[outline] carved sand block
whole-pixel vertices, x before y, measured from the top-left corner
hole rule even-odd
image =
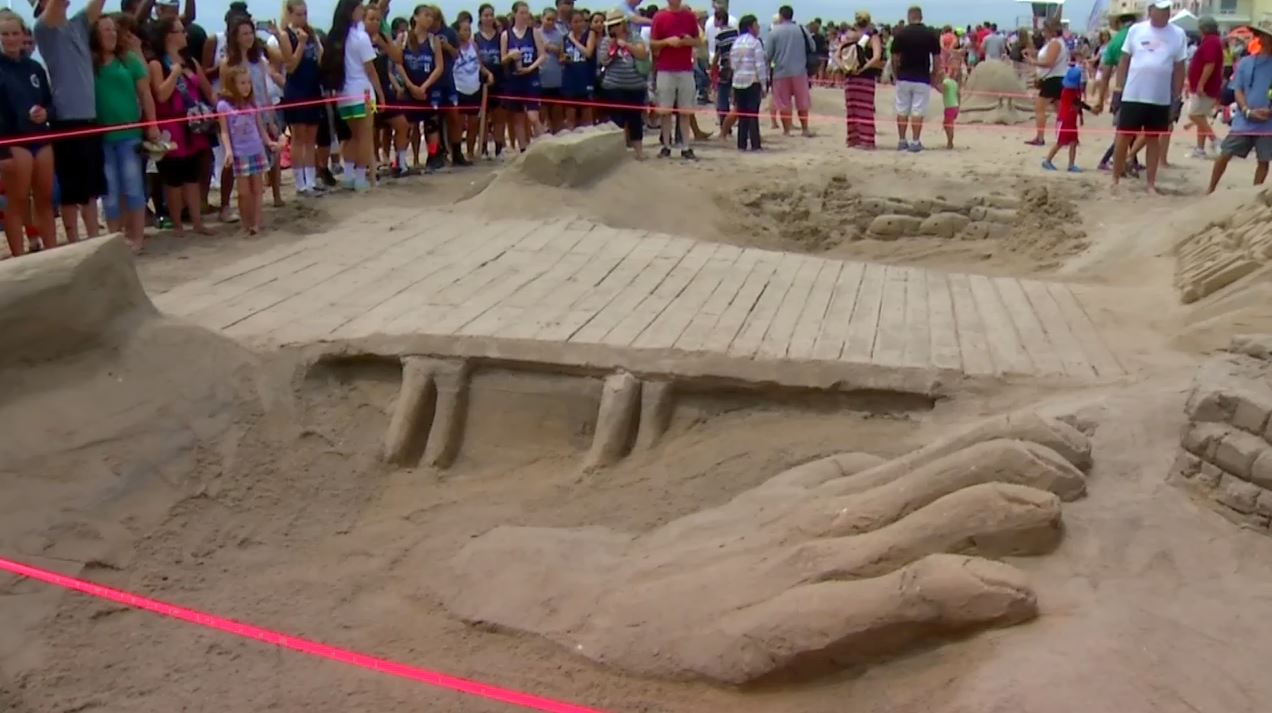
[[[1189,421],[1181,436],[1181,448],[1167,479],[1186,489],[1200,500],[1233,521],[1269,533],[1272,520],[1272,364],[1272,336],[1237,336],[1230,345],[1229,351],[1211,358],[1199,369],[1185,408]]]
[[[1267,265],[1272,259],[1272,209],[1262,197],[1241,207],[1228,219],[1208,226],[1176,246],[1176,270],[1175,283],[1180,291],[1181,301],[1186,304],[1200,300],[1239,281]]]

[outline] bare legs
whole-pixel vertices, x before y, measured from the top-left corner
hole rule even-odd
[[[210,235],[211,231],[204,225],[201,209],[201,188],[199,182],[190,182],[177,187],[168,186],[166,195],[170,218],[173,224],[174,235],[180,236],[184,235],[184,229],[182,215],[188,205],[193,230],[198,234]],[[226,187],[233,188],[232,178],[225,178],[223,173],[222,184],[222,192],[225,202],[222,209],[223,214],[228,206],[228,198]]]
[[[27,148],[11,147],[11,157],[0,164],[4,179],[8,201],[6,218],[4,225],[7,240],[12,256],[21,256],[25,251],[25,226],[30,222],[35,222],[44,248],[56,247],[56,221],[52,206],[53,166],[53,155],[51,146],[43,146],[34,156]]]

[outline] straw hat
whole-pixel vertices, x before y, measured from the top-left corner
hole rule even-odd
[[[1250,29],[1263,34],[1272,38],[1272,14],[1265,14],[1257,21],[1250,25]]]
[[[616,8],[610,10],[606,15],[604,25],[607,28],[621,23],[626,22],[626,17],[622,11],[622,10]]]
[[[859,27],[863,27],[871,24],[872,20],[871,14],[866,11],[857,11],[855,15],[854,22],[855,26]]]

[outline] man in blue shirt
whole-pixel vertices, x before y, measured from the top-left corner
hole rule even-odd
[[[1267,177],[1272,156],[1272,17],[1265,17],[1250,28],[1261,36],[1260,53],[1243,58],[1238,62],[1231,83],[1239,109],[1233,116],[1232,129],[1221,145],[1221,156],[1215,161],[1208,192],[1215,190],[1228,164],[1234,155],[1245,159],[1253,149],[1256,155],[1255,185],[1262,185]]]

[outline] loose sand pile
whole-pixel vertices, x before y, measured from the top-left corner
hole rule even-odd
[[[1054,265],[1060,258],[1080,252],[1088,245],[1076,204],[1062,196],[1064,191],[1043,186],[1029,186],[1012,195],[1003,193],[988,193],[964,200],[950,200],[940,193],[911,189],[896,195],[879,195],[878,188],[869,181],[855,181],[845,174],[834,174],[825,181],[753,185],[742,190],[730,215],[746,212],[746,221],[729,220],[735,231],[745,227],[768,234],[775,245],[787,250],[839,253],[856,241],[958,241],[999,243],[1005,251],[1018,253],[1042,265]]]

